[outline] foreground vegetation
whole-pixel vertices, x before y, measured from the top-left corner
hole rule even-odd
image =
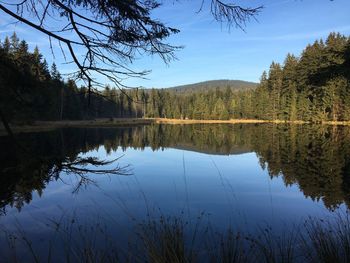
[[[66,221],[52,222],[52,230],[55,238],[47,242],[44,249],[35,245],[25,233],[20,231],[15,233],[4,231],[3,237],[8,241],[8,247],[3,247],[3,262],[109,262],[190,263],[204,262],[219,263],[265,263],[290,263],[294,262],[321,263],[345,263],[350,261],[350,223],[348,214],[339,214],[336,219],[326,219],[308,218],[302,224],[286,227],[281,233],[266,225],[262,225],[251,231],[240,231],[230,227],[225,231],[217,231],[208,223],[203,223],[203,213],[197,219],[192,222],[180,217],[168,217],[150,218],[136,225],[129,237],[128,245],[118,245],[117,241],[121,237],[112,237],[107,228],[102,226],[98,223],[91,225],[82,225],[73,218]]]

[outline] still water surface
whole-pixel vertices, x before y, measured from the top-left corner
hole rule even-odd
[[[7,231],[23,231],[36,244],[46,244],[53,230],[48,226],[53,222],[62,222],[65,217],[74,219],[83,225],[97,220],[108,228],[116,239],[127,239],[134,225],[150,216],[169,215],[193,218],[203,214],[213,227],[223,229],[230,225],[243,229],[250,229],[266,223],[280,230],[287,224],[299,223],[308,216],[329,217],[347,210],[350,196],[350,131],[349,127],[295,125],[245,124],[241,125],[155,125],[118,128],[85,128],[61,129],[47,132],[22,134],[17,136],[18,146],[14,146],[7,137],[0,137],[1,148],[0,205],[0,226]],[[78,161],[90,157],[111,161],[120,158],[104,166],[80,166]],[[73,167],[106,171],[101,173],[77,172],[66,168],[73,163]],[[107,171],[118,167],[123,174],[108,174]]]

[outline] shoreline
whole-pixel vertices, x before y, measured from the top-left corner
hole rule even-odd
[[[60,128],[79,127],[83,128],[96,127],[107,128],[138,125],[163,124],[177,125],[179,124],[183,125],[188,124],[262,124],[266,123],[275,124],[298,124],[296,125],[305,124],[325,125],[346,126],[350,126],[350,121],[325,121],[318,123],[313,123],[306,121],[297,120],[295,121],[273,120],[244,119],[215,120],[205,120],[183,119],[155,118],[118,118],[110,119],[104,118],[106,119],[84,120],[75,120],[53,121],[36,121],[30,124],[14,124],[10,125],[13,132],[15,133],[48,131],[54,129]],[[0,135],[6,134],[6,129],[0,124]]]
[[[162,124],[257,124],[261,123],[280,124],[301,124],[324,125],[333,125],[346,126],[350,126],[350,121],[323,121],[318,123],[314,123],[309,121],[297,120],[293,121],[283,120],[271,120],[249,119],[240,119],[218,120],[205,120],[183,119],[179,119],[157,118],[150,118],[155,122],[153,123]]]
[[[178,119],[158,118],[154,118],[154,122],[158,124],[249,124],[270,123],[277,123],[275,124],[283,123],[304,124],[308,123],[309,122],[301,121],[292,121],[294,122],[289,121],[277,120],[268,120],[248,119],[239,119],[219,120],[205,120],[185,119]]]
[[[130,118],[116,119],[111,120],[106,118],[107,119],[83,120],[74,120],[52,121],[35,121],[29,124],[21,124],[17,123],[9,125],[13,133],[20,133],[35,132],[48,131],[60,128],[95,128],[101,127],[102,128],[108,128],[128,126],[139,125],[149,125],[154,123],[153,119]],[[0,135],[8,135],[3,125],[0,123]]]

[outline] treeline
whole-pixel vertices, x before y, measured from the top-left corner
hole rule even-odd
[[[113,116],[120,117],[140,117],[186,119],[216,119],[245,118],[245,113],[238,109],[247,107],[253,103],[252,98],[255,90],[239,91],[235,91],[232,87],[228,86],[224,89],[221,87],[203,92],[178,92],[173,90],[161,89],[142,89],[122,90],[122,92],[116,89],[105,88],[103,95],[110,101],[114,101],[114,105],[111,105],[108,112]]]
[[[75,119],[96,118],[110,116],[105,112],[112,102],[106,100],[100,94],[90,93],[90,99],[86,87],[78,87],[73,79],[64,80],[54,63],[50,67],[37,47],[30,53],[27,42],[19,39],[15,33],[10,38],[6,37],[0,44],[0,110],[3,116],[9,121],[48,120]]]
[[[73,79],[64,80],[54,63],[50,67],[37,47],[30,53],[27,42],[18,38],[15,32],[10,38],[6,37],[0,44],[0,110],[2,114],[9,121],[50,120],[104,118],[147,117],[190,118],[228,118],[228,114],[224,112],[226,101],[219,98],[227,95],[228,91],[232,95],[232,91],[229,86],[226,92],[219,90],[211,92],[195,94],[190,96],[186,93],[182,96],[173,91],[155,89],[149,90],[141,89],[121,90],[107,86],[100,92],[88,93],[86,86],[78,87]],[[209,110],[201,110],[205,106],[210,106]],[[206,103],[209,98],[211,104]]]
[[[272,62],[269,71],[262,74],[260,83],[256,89],[248,89],[236,91],[229,86],[224,89],[220,87],[206,91],[196,92],[179,92],[173,89],[132,90],[127,92],[131,99],[129,104],[119,101],[115,91],[108,90],[104,93],[112,99],[117,97],[116,105],[121,106],[121,111],[127,112],[135,117],[143,116],[187,119],[238,119],[242,118],[274,120],[302,120],[315,122],[324,121],[335,121],[350,120],[350,38],[332,32],[325,41],[318,40],[305,48],[300,57],[288,54],[283,64]]]
[[[70,119],[144,117],[157,117],[183,119],[235,119],[298,120],[317,122],[350,120],[350,38],[332,32],[325,41],[317,40],[312,45],[308,45],[299,57],[288,54],[283,64],[272,62],[269,71],[262,74],[260,83],[256,89],[242,89],[238,90],[231,86],[188,92],[180,92],[175,89],[135,89],[121,90],[107,86],[103,91],[88,94],[86,87],[78,87],[73,80],[63,80],[55,65],[49,70],[45,60],[36,47],[33,53],[29,52],[27,42],[19,40],[15,34],[10,38],[6,38],[0,46],[0,66],[1,110],[9,120],[25,120],[30,119],[51,120]]]
[[[264,119],[301,120],[314,121],[316,122],[325,120],[330,121],[335,121],[350,120],[350,38],[336,33],[331,33],[325,41],[321,40],[317,41],[306,47],[299,58],[291,54],[288,54],[283,65],[273,62],[271,65],[268,73],[264,72],[261,78],[260,84],[255,92],[255,109],[250,116]],[[249,116],[249,110],[246,114]]]

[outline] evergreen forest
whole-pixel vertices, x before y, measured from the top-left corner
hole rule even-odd
[[[0,87],[1,91],[0,102],[2,115],[10,122],[18,121],[49,120],[75,120],[101,118],[126,118],[155,117],[185,119],[252,119],[293,121],[300,120],[313,122],[350,120],[350,38],[338,33],[332,33],[324,40],[318,40],[306,47],[299,56],[288,53],[283,63],[272,62],[268,71],[263,72],[259,83],[254,89],[250,83],[246,88],[242,87],[238,89],[230,85],[206,88],[189,88],[185,90],[175,88],[165,89],[119,89],[115,87],[106,86],[103,90],[88,93],[87,88],[83,86],[78,87],[77,83],[71,79],[63,78],[55,64],[49,65],[37,47],[31,52],[26,41],[19,39],[15,33],[11,36],[1,40],[0,49]]]

